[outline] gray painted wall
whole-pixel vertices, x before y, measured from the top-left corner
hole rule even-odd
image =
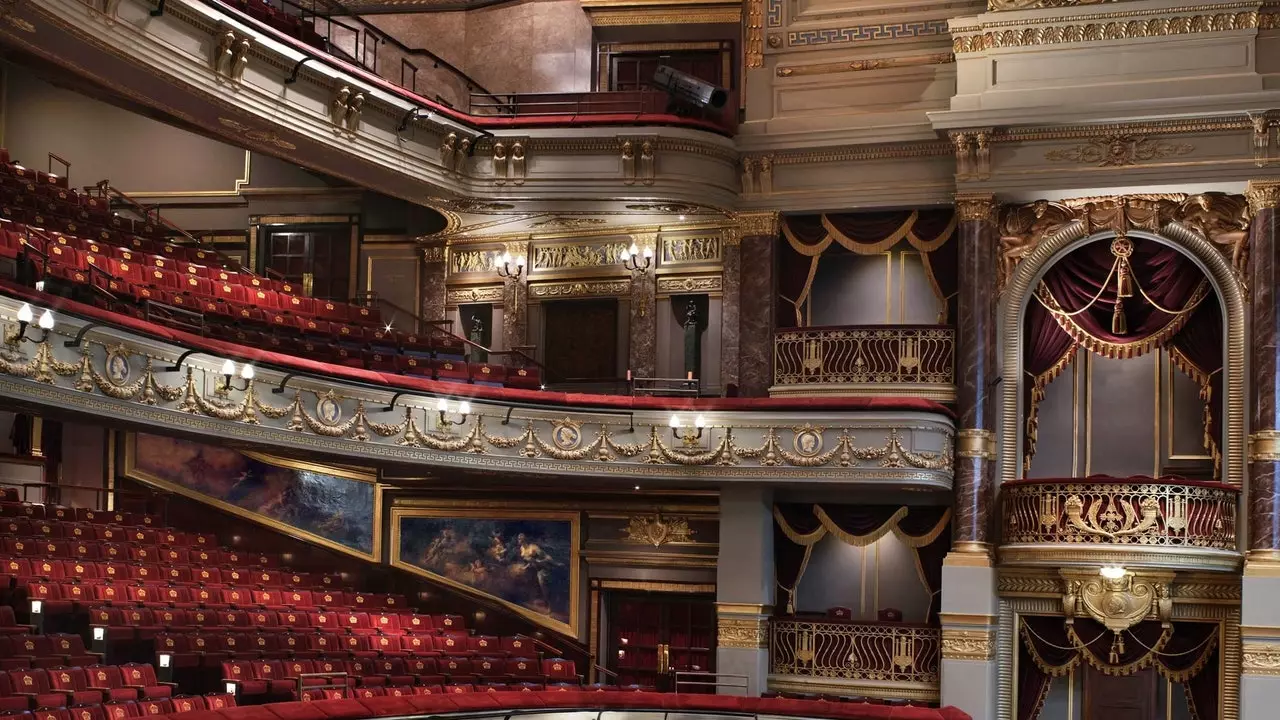
[[[820,260],[812,288],[812,326],[881,324],[931,324],[937,322],[940,305],[930,285],[919,254],[900,245],[888,253],[875,255],[856,255],[849,253],[827,253]]]
[[[823,612],[835,606],[851,608],[855,619],[873,621],[881,609],[894,608],[902,611],[906,622],[925,622],[931,596],[919,579],[912,550],[890,533],[870,546],[857,548],[829,535],[815,546],[808,566],[798,588],[797,610],[801,612]]]

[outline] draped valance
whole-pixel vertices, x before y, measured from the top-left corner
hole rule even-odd
[[[1218,695],[1219,625],[1215,623],[1180,622],[1164,625],[1157,621],[1144,621],[1122,632],[1123,642],[1117,646],[1113,632],[1090,618],[1077,618],[1068,624],[1063,617],[1022,616],[1019,629],[1018,697],[1017,720],[1037,720],[1054,679],[1064,677],[1072,670],[1087,665],[1107,675],[1126,676],[1154,667],[1158,674],[1183,688],[1193,720],[1218,720]]]
[[[775,522],[775,571],[779,594],[777,606],[785,609],[786,614],[794,614],[796,591],[810,560],[814,546],[829,534],[846,543],[858,547],[867,547],[890,533],[914,551],[917,572],[922,583],[933,595],[927,619],[932,619],[936,614],[941,586],[941,564],[950,548],[950,533],[946,532],[951,518],[951,508],[941,507],[784,504],[775,504],[773,511]]]
[[[1108,358],[1133,358],[1167,346],[1175,365],[1199,384],[1204,403],[1204,444],[1214,458],[1215,474],[1220,461],[1219,442],[1221,416],[1221,371],[1223,366],[1221,313],[1215,292],[1202,271],[1191,259],[1174,249],[1154,241],[1120,236],[1087,244],[1063,257],[1049,269],[1033,295],[1026,314],[1024,372],[1028,374],[1023,469],[1027,474],[1036,447],[1039,403],[1044,400],[1046,387],[1072,363],[1080,347]]]
[[[786,245],[780,254],[779,293],[784,302],[779,304],[778,326],[783,327],[804,327],[810,325],[812,288],[821,257],[830,250],[864,255],[883,253],[904,241],[921,254],[922,262],[932,288],[943,308],[941,322],[952,321],[951,300],[957,291],[956,268],[958,243],[951,241],[956,229],[956,216],[952,209],[921,210],[789,216],[783,217],[782,230]]]

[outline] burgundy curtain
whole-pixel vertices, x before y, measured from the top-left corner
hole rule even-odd
[[[785,533],[776,520],[773,527],[774,533],[774,546],[775,576],[777,587],[775,610],[776,614],[789,614],[794,612],[792,590],[797,586],[810,548],[793,542]],[[809,504],[777,504],[774,508],[775,513],[781,514],[785,521],[800,534],[808,534],[820,529],[820,522],[813,512],[813,506]]]
[[[1202,292],[1212,293],[1203,274],[1191,259],[1172,248],[1153,241],[1132,239],[1133,250],[1128,262],[1134,281],[1132,296],[1120,299],[1127,330],[1115,332],[1113,324],[1117,302],[1118,273],[1111,241],[1103,240],[1085,245],[1057,261],[1043,278],[1043,288],[1069,317],[1058,315],[1054,318],[1077,340],[1096,353],[1115,358],[1135,357],[1164,344],[1181,326],[1179,312],[1188,307]]]
[[[947,323],[954,323],[955,305],[954,296],[958,288],[957,265],[958,242],[952,241],[955,227],[954,209],[949,208],[788,216],[783,217],[784,237],[780,240],[777,327],[804,326],[806,319],[798,316],[797,303],[805,293],[820,257],[828,253],[872,254],[886,251],[904,241],[921,253],[922,261],[935,293],[947,309]]]
[[[1209,297],[1192,313],[1185,326],[1171,341],[1172,356],[1176,365],[1200,385],[1200,398],[1205,404],[1205,446],[1213,457],[1215,477],[1220,476],[1221,456],[1218,440],[1222,437],[1223,379],[1223,330],[1221,309],[1215,293]]]
[[[1124,250],[1124,241],[1101,240],[1084,245],[1054,263],[1044,277],[1026,311],[1023,367],[1028,376],[1024,393],[1025,414],[1023,472],[1028,475],[1038,436],[1038,405],[1044,398],[1045,388],[1072,362],[1077,345],[1109,358],[1132,358],[1169,344],[1176,363],[1201,384],[1201,396],[1206,402],[1206,440],[1216,459],[1221,427],[1222,324],[1216,295],[1203,273],[1190,258],[1158,242],[1136,238],[1127,238],[1131,251],[1122,263],[1118,259]],[[1127,292],[1120,298],[1122,284]]]
[[[1182,685],[1194,720],[1218,720],[1219,677],[1218,668],[1218,625],[1212,623],[1178,622],[1168,629],[1155,621],[1144,621],[1121,633],[1124,643],[1122,648],[1115,643],[1115,634],[1090,618],[1077,618],[1070,627],[1062,617],[1023,616],[1020,627],[1017,720],[1036,720],[1054,678],[1063,676],[1073,667],[1080,668],[1084,662],[1109,674],[1126,676],[1151,666],[1163,677]]]

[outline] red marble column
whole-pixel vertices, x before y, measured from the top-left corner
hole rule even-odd
[[[956,377],[958,425],[956,443],[953,520],[955,550],[961,552],[988,552],[995,476],[995,401],[993,382],[998,377],[996,337],[996,287],[997,239],[994,222],[995,204],[992,195],[956,195],[956,210],[958,217],[958,272]]]
[[[749,258],[748,263],[739,263],[738,371],[739,395],[746,397],[767,397],[769,388],[773,383],[773,336],[777,299],[776,276],[776,256],[780,232],[780,215],[775,212],[740,213],[738,231],[740,237],[739,258]]]
[[[738,388],[740,380],[741,282],[741,255],[740,238],[734,233],[725,239],[722,258],[721,355],[721,386],[727,390],[731,387]]]
[[[1251,366],[1250,391],[1253,414],[1248,446],[1249,476],[1249,550],[1255,553],[1275,554],[1280,551],[1280,499],[1277,477],[1280,466],[1280,350],[1277,346],[1280,296],[1280,248],[1277,244],[1277,209],[1280,205],[1280,181],[1254,182],[1249,183],[1247,195],[1252,213],[1249,243],[1249,263],[1251,299]]]

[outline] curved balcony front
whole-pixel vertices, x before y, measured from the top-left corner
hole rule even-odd
[[[1003,543],[999,550],[1000,562],[1006,565],[1056,567],[1094,567],[1116,565],[1158,569],[1235,572],[1243,560],[1237,543],[1237,509],[1241,489],[1232,485],[1170,477],[1159,478],[1094,476],[1085,478],[1027,479],[1005,483],[1001,488]]]
[[[775,398],[681,399],[607,396],[514,389],[443,381],[329,364],[202,337],[0,282],[0,306],[4,343],[0,347],[0,397],[45,411],[93,416],[114,424],[262,445],[370,463],[448,467],[453,469],[651,481],[790,480],[928,490],[951,489],[953,421],[946,407],[919,398]],[[57,314],[57,326],[49,332],[14,322],[24,301]],[[225,361],[256,369],[248,378],[223,375]]]

